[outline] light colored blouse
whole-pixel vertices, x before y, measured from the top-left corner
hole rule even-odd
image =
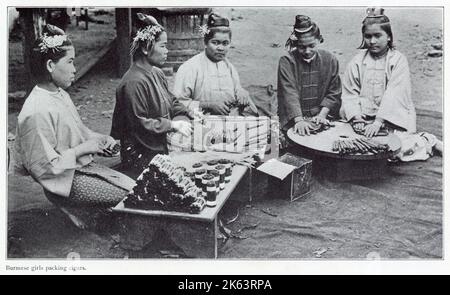
[[[376,60],[372,58],[367,50],[363,50],[352,59],[347,68],[343,78],[342,105],[343,114],[349,120],[358,115],[373,115],[403,128],[412,133],[416,131],[416,114],[414,105],[411,98],[411,83],[408,62],[405,56],[397,50],[390,49],[385,57]]]
[[[201,52],[181,65],[177,72],[174,84],[173,93],[180,101],[190,108],[194,109],[198,107],[198,102],[205,101],[219,101],[231,98],[235,99],[238,94],[249,97],[248,92],[242,88],[237,70],[227,59],[217,62],[213,62],[206,56],[205,52]],[[254,103],[249,99],[252,109],[256,111]]]
[[[95,133],[88,129],[82,122],[74,105],[67,92],[60,88],[54,93],[35,86],[27,98],[19,115],[16,136],[14,157],[16,162],[16,169],[24,168],[23,172],[28,173],[47,190],[61,196],[69,196],[75,169],[88,164],[93,160],[92,155],[84,155],[76,158],[74,148],[94,136]]]

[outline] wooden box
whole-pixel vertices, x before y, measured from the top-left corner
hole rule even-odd
[[[269,194],[273,197],[279,197],[288,199],[292,201],[296,200],[309,194],[310,192],[311,179],[312,175],[312,161],[289,153],[288,153],[276,159],[274,159],[265,163],[258,168],[259,172],[265,173],[268,178],[268,189],[267,194]]]

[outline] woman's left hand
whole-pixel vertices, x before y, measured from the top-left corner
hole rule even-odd
[[[106,135],[102,138],[102,140],[101,142],[103,150],[112,150],[115,145],[117,144],[116,140],[113,137]]]
[[[379,122],[376,122],[369,124],[365,126],[365,130],[364,135],[369,138],[370,138],[377,135],[380,129],[382,124],[378,123]]]
[[[317,124],[331,125],[330,124],[329,120],[321,116],[315,116],[311,118],[311,121]]]
[[[239,104],[243,106],[247,106],[250,105],[249,99],[249,94],[246,90],[242,89],[237,89],[236,92],[236,98]]]
[[[205,116],[203,112],[197,109],[196,109],[189,111],[189,117],[194,120],[203,120]]]
[[[236,92],[236,98],[239,104],[240,105],[247,109],[246,111],[250,114],[254,116],[257,116],[258,114],[258,110],[256,106],[252,100],[251,99],[249,94],[246,90],[242,89],[238,89]]]

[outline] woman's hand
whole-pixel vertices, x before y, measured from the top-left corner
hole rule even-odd
[[[378,121],[374,121],[373,123],[369,124],[365,127],[365,131],[364,134],[365,136],[370,138],[377,135],[382,125],[382,123]]]
[[[315,116],[311,118],[311,121],[317,124],[321,124],[328,125],[330,124],[329,120],[328,120],[325,118],[321,116]]]
[[[106,135],[101,138],[101,140],[102,148],[106,150],[112,150],[113,148],[117,143],[115,139],[110,136]]]
[[[322,108],[319,113],[315,116],[311,118],[311,121],[317,124],[330,125],[330,122],[326,119],[330,111],[330,109],[326,107],[322,107]]]
[[[194,109],[189,112],[189,117],[194,120],[203,120],[205,116],[202,111],[201,111],[197,109]]]
[[[245,106],[249,106],[250,104],[249,99],[250,101],[249,94],[246,90],[240,88],[236,90],[236,100],[238,101],[239,105]]]
[[[172,121],[171,123],[172,129],[176,130],[176,132],[180,132],[182,135],[186,136],[190,136],[192,132],[192,126],[190,122],[182,121]]]
[[[102,142],[101,138],[94,138],[89,140],[88,140],[74,148],[75,152],[77,158],[84,155],[89,154],[93,154],[97,153],[102,152],[103,149]]]
[[[299,121],[295,123],[294,128],[294,133],[297,133],[302,136],[306,135],[310,135],[310,130],[311,126],[309,122],[303,120],[299,120]]]
[[[100,155],[105,156],[113,156],[118,155],[117,152],[118,148],[116,146],[117,144],[116,140],[110,136],[105,135],[101,137],[101,143],[102,151],[100,154]]]
[[[352,120],[352,124],[351,122],[352,127],[355,131],[356,132],[363,132],[365,129],[366,125],[366,121],[360,116],[355,116]]]
[[[228,115],[230,111],[229,103],[226,101],[220,101],[216,100],[218,101],[213,101],[203,102],[201,105],[201,107],[210,111],[214,114],[223,115]]]

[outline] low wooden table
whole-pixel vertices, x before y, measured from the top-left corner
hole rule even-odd
[[[390,155],[399,151],[401,147],[400,139],[394,134],[390,134],[386,136],[378,136],[373,138],[373,140],[383,144],[388,144],[390,149],[390,153],[370,154],[361,154],[341,155],[337,152],[332,150],[332,145],[334,141],[342,137],[349,138],[360,138],[365,137],[355,133],[350,124],[342,122],[333,122],[336,126],[319,133],[307,136],[301,136],[295,133],[292,128],[288,130],[287,136],[291,143],[290,151],[303,157],[309,158],[313,160],[313,172],[320,174],[337,181],[366,180],[380,178],[386,176],[387,160]]]
[[[140,210],[125,207],[123,201],[118,204],[112,211],[121,214],[120,239],[120,245],[123,249],[137,251],[141,250],[156,237],[156,234],[162,230],[168,237],[190,257],[207,258],[217,258],[218,216],[219,212],[226,202],[233,191],[247,172],[248,168],[244,166],[236,165],[233,169],[230,183],[226,184],[225,189],[221,191],[217,197],[217,205],[214,207],[206,207],[198,214],[193,214],[169,211],[147,210]]]

